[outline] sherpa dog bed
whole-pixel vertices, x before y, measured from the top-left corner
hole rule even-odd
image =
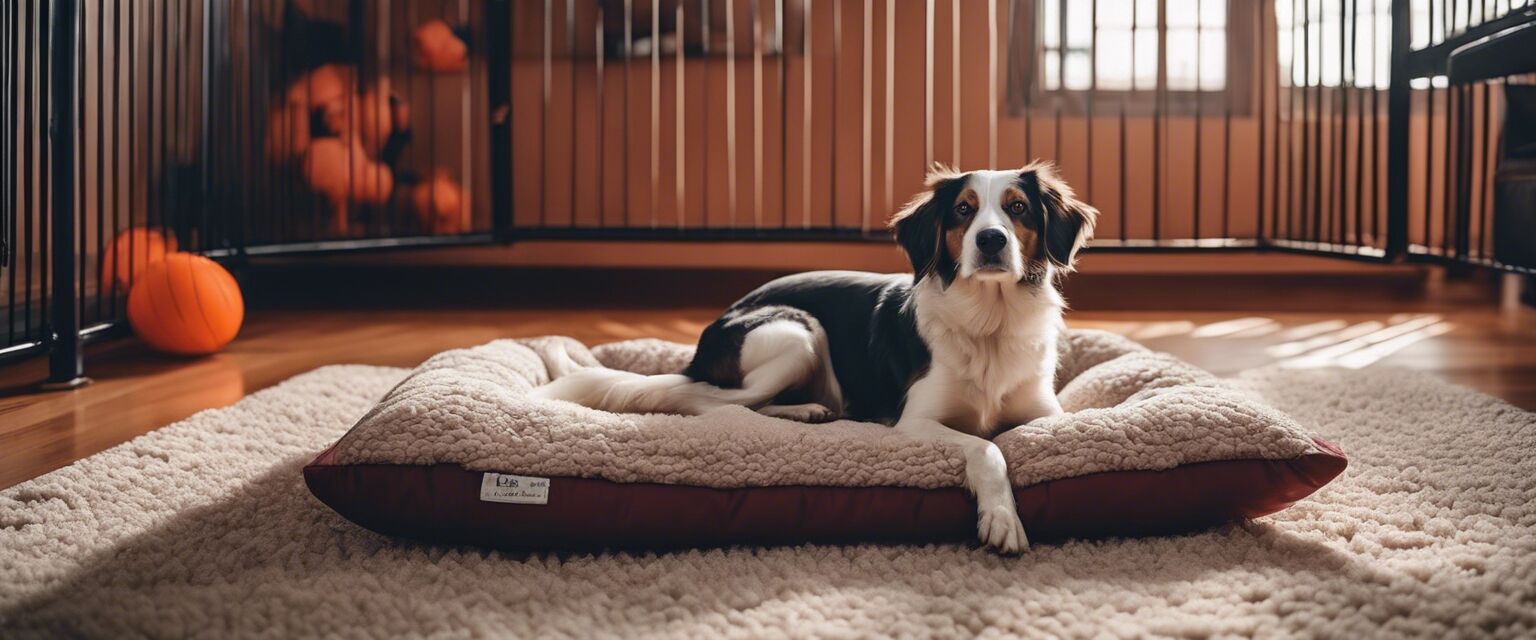
[[[434,542],[518,549],[656,548],[818,542],[930,542],[974,539],[976,513],[963,487],[963,458],[945,445],[911,439],[885,426],[847,421],[810,425],[769,418],[740,407],[726,407],[697,417],[613,414],[563,402],[529,399],[526,391],[549,380],[544,355],[562,348],[579,362],[647,373],[678,371],[691,355],[691,347],[648,339],[587,348],[568,338],[505,340],[440,354],[426,361],[303,472],[314,495],[349,520],[380,533]],[[1068,330],[1061,340],[1058,393],[1066,414],[1014,428],[995,439],[1008,461],[1021,518],[1032,541],[1181,532],[1273,513],[1311,494],[1343,471],[1347,460],[1336,447],[1312,437],[1286,416],[1188,364],[1106,332]]]

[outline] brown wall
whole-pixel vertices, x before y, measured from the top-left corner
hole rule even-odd
[[[1251,114],[1206,118],[1128,115],[1122,135],[1118,104],[1101,101],[1092,120],[1080,114],[1061,114],[1047,101],[1016,117],[1005,112],[1009,2],[970,1],[935,4],[932,60],[925,47],[925,2],[815,2],[808,58],[801,54],[798,24],[788,23],[790,56],[764,56],[760,62],[744,51],[733,63],[721,56],[689,57],[680,64],[669,53],[654,70],[649,59],[605,59],[600,79],[591,49],[569,58],[562,33],[556,30],[544,97],[544,61],[537,51],[518,59],[513,70],[515,210],[519,224],[675,226],[849,226],[875,228],[919,188],[926,163],[937,161],[968,168],[1019,166],[1034,158],[1057,161],[1065,178],[1102,211],[1101,237],[1152,238],[1154,130],[1163,126],[1163,204],[1158,232],[1167,239],[1195,235],[1195,128],[1200,127],[1200,237],[1222,235],[1223,197],[1231,209],[1227,236],[1252,236],[1256,226],[1254,206],[1259,153],[1257,119]],[[840,55],[834,56],[834,8],[840,11]],[[932,113],[928,113],[925,68],[933,67]],[[737,15],[738,29],[751,32],[751,16]],[[544,18],[532,9],[520,18],[536,22]],[[735,112],[726,102],[734,88]],[[733,158],[736,199],[731,194]],[[660,108],[652,114],[652,91]],[[1126,174],[1121,185],[1122,147]],[[960,35],[956,58],[955,21]]]
[[[1386,98],[1369,90],[1278,89],[1272,17],[1265,11],[1245,14],[1266,21],[1267,36],[1253,44],[1255,65],[1231,76],[1254,100],[1250,109],[1207,111],[1199,120],[1187,111],[1156,118],[1134,107],[1123,122],[1115,99],[1099,100],[1092,118],[1042,99],[1019,115],[1006,108],[1010,5],[1006,0],[934,2],[933,48],[926,47],[927,3],[822,0],[813,4],[808,41],[794,12],[786,10],[787,56],[753,57],[745,40],[733,61],[719,54],[678,59],[669,49],[654,68],[649,58],[598,57],[595,37],[566,42],[564,10],[558,2],[546,65],[541,4],[521,6],[513,84],[515,219],[522,226],[761,227],[827,226],[879,228],[892,211],[919,189],[924,167],[932,160],[969,168],[1018,166],[1036,157],[1057,162],[1065,178],[1101,212],[1100,239],[1252,238],[1262,220],[1269,235],[1380,246],[1385,242]],[[1435,152],[1426,168],[1424,92],[1415,92],[1410,192],[1422,195],[1426,178],[1435,184],[1430,199],[1410,197],[1414,241],[1440,242],[1438,230],[1421,239],[1425,211],[1438,226],[1444,221],[1445,90],[1435,93]],[[1479,137],[1484,129],[1481,91],[1466,110]],[[596,10],[576,13],[577,34],[594,33]],[[753,32],[752,18],[738,2],[737,39]],[[636,31],[649,28],[648,3],[637,1]],[[1483,161],[1473,161],[1473,185],[1487,184]],[[1477,160],[1493,150],[1478,137],[1470,156]],[[772,3],[764,3],[761,25],[773,25]],[[691,25],[699,5],[687,3],[682,21]],[[929,112],[925,70],[932,68],[934,84]],[[1489,139],[1496,137],[1499,115],[1494,104]],[[675,19],[675,3],[661,2],[663,14]],[[1470,200],[1476,211],[1485,205],[1480,190]]]

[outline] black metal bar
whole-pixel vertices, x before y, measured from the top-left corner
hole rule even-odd
[[[1406,61],[1411,35],[1410,0],[1391,0],[1391,20],[1387,128],[1386,178],[1387,186],[1387,236],[1386,253],[1388,258],[1396,260],[1406,254],[1408,246],[1408,232],[1410,127],[1411,91]]]
[[[1371,219],[1373,240],[1387,246],[1382,238],[1380,229],[1382,218],[1387,208],[1382,204],[1381,191],[1383,176],[1380,159],[1382,154],[1380,131],[1381,114],[1380,97],[1383,91],[1379,77],[1379,69],[1377,58],[1380,40],[1376,7],[1380,0],[1372,0],[1371,43],[1371,113],[1371,203],[1372,212]],[[1389,257],[1393,257],[1389,251]]]
[[[725,4],[726,58],[726,91],[725,110],[727,158],[726,163],[728,176],[727,183],[729,226],[735,227],[738,207],[739,175],[737,164],[739,160],[737,146],[737,111],[736,100],[737,96],[736,79],[737,62],[736,55],[736,27],[735,8],[736,0],[727,0]]]
[[[1495,169],[1496,150],[1498,146],[1491,137],[1491,103],[1493,99],[1493,84],[1483,84],[1482,119],[1482,132],[1478,139],[1482,140],[1483,148],[1481,155],[1483,183],[1480,187],[1481,199],[1481,211],[1479,215],[1478,250],[1478,258],[1484,260],[1491,259],[1490,248],[1492,237],[1489,218],[1493,208],[1492,202],[1493,176]]]
[[[1094,103],[1098,87],[1097,76],[1097,61],[1098,27],[1097,0],[1089,0],[1090,22],[1093,26],[1090,30],[1089,57],[1089,87],[1085,97],[1086,177],[1085,194],[1089,202],[1095,202],[1094,177],[1097,173],[1094,164]]]
[[[1266,127],[1269,123],[1268,116],[1268,92],[1271,85],[1269,74],[1270,69],[1275,69],[1278,76],[1278,50],[1274,66],[1268,63],[1268,47],[1267,36],[1270,31],[1265,15],[1273,13],[1262,7],[1270,6],[1266,4],[1254,11],[1259,40],[1258,57],[1260,68],[1256,106],[1258,137],[1258,163],[1255,181],[1257,188],[1255,192],[1255,237],[1262,244],[1266,241],[1265,226],[1265,210],[1264,206],[1267,147]],[[1230,237],[1230,233],[1227,227],[1229,215],[1224,212],[1224,227],[1223,236]],[[1231,113],[1229,96],[1224,96],[1228,121],[1230,122]],[[1230,137],[1225,151],[1230,158]],[[1276,131],[1277,127],[1270,126],[1270,132]],[[1272,81],[1278,86],[1278,77]],[[1271,188],[1276,187],[1272,179]]]
[[[1070,9],[1066,2],[1058,4],[1057,11],[1058,24],[1057,77],[1057,89],[1052,96],[1053,138],[1053,160],[1059,164],[1064,162],[1062,150],[1062,96],[1067,92],[1065,64],[1067,49],[1067,16]],[[957,143],[957,159],[959,154]],[[960,91],[956,90],[957,96]],[[957,122],[959,117],[957,112]]]
[[[1167,77],[1167,19],[1166,0],[1157,0],[1157,63],[1154,88],[1155,94],[1153,109],[1153,186],[1152,209],[1152,239],[1157,240],[1161,239],[1162,190],[1164,175],[1163,139],[1165,122],[1164,117]]]
[[[1470,233],[1472,212],[1471,205],[1472,171],[1472,150],[1475,142],[1472,137],[1471,101],[1473,97],[1471,85],[1462,85],[1458,90],[1458,100],[1461,116],[1458,120],[1458,140],[1457,179],[1458,201],[1455,221],[1455,256],[1462,260],[1468,259],[1470,252]]]
[[[874,118],[870,113],[871,93],[874,89],[874,81],[871,77],[874,73],[874,4],[869,0],[863,0],[863,10],[860,14],[860,26],[863,26],[863,39],[859,44],[863,51],[862,59],[863,65],[859,73],[859,97],[863,99],[860,111],[859,147],[860,151],[859,164],[859,228],[869,230],[869,176],[872,166],[869,156],[869,129]],[[733,200],[730,210],[736,210],[736,204]],[[731,158],[736,158],[736,153],[731,153]],[[731,2],[727,2],[727,8],[731,7]],[[730,95],[737,95],[732,90]],[[732,176],[736,175],[733,169]]]
[[[1457,183],[1455,176],[1458,169],[1455,161],[1459,156],[1455,145],[1457,141],[1453,128],[1460,110],[1458,87],[1447,87],[1445,93],[1446,99],[1444,134],[1444,157],[1443,161],[1444,173],[1442,180],[1442,204],[1440,250],[1442,256],[1450,256],[1452,248],[1452,228],[1455,212],[1454,207],[1457,201],[1454,190]]]
[[[23,276],[21,286],[23,294],[22,340],[39,340],[33,329],[33,289],[34,257],[39,248],[35,246],[34,228],[42,226],[41,208],[46,206],[42,199],[46,189],[38,190],[36,183],[47,179],[39,159],[44,154],[39,113],[46,103],[41,97],[47,86],[45,79],[48,61],[46,24],[47,2],[28,3],[28,18],[23,24],[24,35],[23,51],[37,52],[25,65],[22,133],[23,173],[23,205],[19,215],[22,231],[21,251]],[[12,296],[16,289],[13,269]],[[15,308],[13,298],[11,308]]]
[[[1335,135],[1334,146],[1333,181],[1335,185],[1334,222],[1331,234],[1333,242],[1342,244],[1345,239],[1346,202],[1345,195],[1348,189],[1347,155],[1350,84],[1346,64],[1350,59],[1351,51],[1347,35],[1353,25],[1348,9],[1350,5],[1340,0],[1339,13],[1339,77],[1336,92],[1337,115],[1331,118]]]
[[[1536,18],[1531,22],[1513,27],[1456,49],[1446,60],[1445,69],[1450,85],[1499,78],[1536,71],[1536,59],[1529,54],[1536,46]]]
[[[86,130],[88,113],[84,97],[86,93],[85,78],[89,60],[85,46],[89,38],[89,9],[77,9],[77,19],[74,62],[78,65],[78,71],[74,76],[75,89],[73,110],[75,115],[72,125],[76,127],[76,132],[69,156],[74,178],[72,182],[73,202],[79,209],[71,214],[75,227],[81,231],[72,234],[75,245],[70,251],[75,261],[75,273],[81,277],[74,278],[71,295],[75,297],[77,323],[85,322],[86,284],[84,260],[87,252],[85,222],[85,209],[88,204],[85,188],[88,176],[84,162],[86,147],[89,137]]]
[[[167,232],[180,241],[186,240],[179,233],[175,209],[167,190],[170,184],[168,177],[172,172],[169,166],[171,155],[170,143],[174,136],[171,132],[172,117],[171,92],[170,32],[171,28],[169,2],[155,2],[160,8],[159,32],[155,41],[159,43],[160,84],[157,92],[159,97],[159,108],[150,110],[160,121],[160,136],[151,138],[156,141],[159,155],[151,178],[157,193],[157,208]]]
[[[1118,191],[1119,199],[1119,238],[1122,242],[1128,239],[1127,216],[1128,201],[1126,184],[1127,172],[1127,152],[1126,107],[1124,99],[1119,102],[1119,119],[1118,128],[1119,142],[1118,149],[1119,173],[1118,177],[1119,187]],[[1133,87],[1135,75],[1133,71],[1132,80]],[[1028,123],[1026,119],[1026,132],[1028,129]]]
[[[751,13],[750,32],[753,41],[752,62],[752,106],[753,152],[752,157],[754,226],[763,227],[763,154],[764,140],[762,128],[763,103],[762,58],[762,25],[760,0],[750,0],[749,9]],[[656,145],[653,141],[652,152],[652,202],[656,202],[659,185],[656,170],[658,153]],[[865,30],[867,36],[871,29],[872,5],[867,1]],[[866,36],[866,63],[873,45]],[[652,118],[654,135],[656,104],[653,100]],[[866,187],[865,217],[867,221],[868,209],[868,188]],[[870,169],[866,160],[865,179],[867,186]],[[659,4],[653,12],[653,23],[659,13]],[[653,60],[653,74],[660,68]],[[867,87],[871,84],[866,74],[865,83]],[[866,134],[869,120],[866,109]],[[653,57],[660,47],[653,47]],[[866,108],[868,103],[868,94],[866,90]],[[869,143],[866,135],[866,150]]]
[[[1358,22],[1359,15],[1358,0],[1351,0],[1355,18],[1350,24],[1353,41],[1350,51],[1352,62],[1350,66],[1351,72],[1350,90],[1357,95],[1356,137],[1355,178],[1351,183],[1354,190],[1353,213],[1351,217],[1354,226],[1353,243],[1365,245],[1364,224],[1363,194],[1367,184],[1364,173],[1365,139],[1365,103],[1364,96],[1359,94],[1358,61],[1358,47],[1359,43]],[[1374,21],[1374,13],[1370,16]]]
[[[1325,92],[1321,54],[1324,34],[1320,23],[1317,35],[1319,56],[1316,61],[1317,69],[1317,80],[1315,84],[1311,84],[1314,102],[1311,112],[1312,152],[1316,157],[1311,166],[1313,174],[1311,179],[1312,191],[1312,220],[1308,229],[1307,240],[1320,241],[1324,239],[1323,212],[1324,175],[1322,169],[1324,157],[1322,132],[1325,118],[1323,102]],[[1318,0],[1318,18],[1321,23],[1323,9],[1321,0]]]
[[[1301,131],[1302,146],[1300,178],[1299,182],[1300,194],[1303,198],[1309,191],[1316,191],[1311,185],[1312,135],[1314,116],[1308,99],[1311,87],[1311,48],[1310,17],[1311,0],[1300,0],[1303,10],[1301,27],[1302,43],[1302,82],[1300,97],[1302,114]],[[1312,240],[1310,229],[1306,224],[1310,217],[1293,202],[1292,215],[1301,218],[1295,221],[1295,228],[1289,236],[1292,239],[1305,239]]]
[[[597,3],[597,13],[593,28],[595,91],[595,109],[596,117],[594,153],[595,160],[596,188],[595,196],[598,222],[599,226],[607,226],[609,223],[607,219],[605,170],[606,160],[606,117],[607,111],[605,89],[606,78],[605,21],[604,3]],[[681,20],[678,21],[678,33],[682,32]],[[681,64],[677,72],[681,79]],[[507,120],[510,129],[511,117]],[[681,42],[677,50],[681,51]],[[679,12],[681,5],[679,0]]]
[[[48,131],[51,147],[51,201],[53,272],[52,310],[50,314],[49,364],[48,387],[61,389],[77,387],[88,382],[83,376],[79,310],[74,292],[76,275],[75,250],[75,168],[76,94],[79,60],[76,47],[79,25],[78,7],[75,0],[51,0],[55,3],[50,16],[51,35],[49,60],[52,77],[50,91],[52,104]]]
[[[1196,62],[1194,97],[1194,116],[1193,120],[1194,136],[1193,165],[1193,222],[1192,237],[1197,240],[1201,237],[1202,171],[1203,95],[1202,61],[1203,47],[1202,11],[1204,0],[1196,0],[1195,5],[1196,20],[1195,24],[1196,34],[1195,38]]]
[[[15,55],[16,3],[12,2],[0,6],[0,46],[11,63],[0,66],[0,106],[6,115],[3,127],[0,131],[0,173],[0,210],[0,269],[14,271],[15,241],[13,222],[17,214],[15,207],[15,149],[16,98],[14,92],[15,72],[21,61]],[[14,315],[14,309],[7,306],[7,315]]]
[[[52,24],[50,17],[53,9],[50,2],[43,2],[43,16],[39,22],[39,51],[48,53],[40,63],[37,73],[40,84],[37,94],[39,126],[43,128],[38,137],[39,168],[43,171],[39,177],[37,224],[38,228],[37,248],[40,252],[39,269],[39,322],[37,326],[37,338],[46,342],[51,339],[50,326],[50,316],[52,309],[50,298],[53,290],[50,286],[51,264],[49,254],[51,246],[49,231],[51,226],[52,198],[53,191],[51,183],[53,173],[49,169],[54,160],[49,135],[53,78],[51,71],[53,57],[48,45]]]
[[[1428,77],[1443,74],[1445,62],[1452,52],[1464,45],[1515,26],[1536,20],[1536,3],[1528,2],[1520,9],[1513,9],[1501,17],[1478,24],[1453,35],[1447,35],[1440,43],[1434,43],[1431,35],[1432,44],[1421,49],[1406,52],[1406,72],[1410,78]]]
[[[1261,235],[1265,242],[1280,235],[1282,179],[1282,159],[1289,163],[1290,129],[1290,117],[1281,115],[1281,88],[1285,89],[1286,96],[1284,102],[1289,112],[1294,74],[1292,67],[1294,60],[1294,30],[1288,34],[1282,34],[1279,30],[1279,13],[1274,16],[1275,50],[1272,116],[1273,120],[1272,135],[1274,142],[1273,154],[1275,158],[1271,171],[1270,212],[1268,237]],[[1289,36],[1292,46],[1292,54],[1285,64],[1287,80],[1282,84],[1279,51],[1279,42],[1282,35]],[[1282,137],[1282,125],[1286,133]],[[1289,181],[1285,187],[1289,190]],[[1289,173],[1287,166],[1286,177]]]
[[[1033,97],[1027,90],[1022,104],[1025,158],[1026,162],[1033,161],[1034,157],[1032,151],[1032,117]],[[932,33],[930,28],[929,38],[930,42],[930,67],[928,73],[929,102],[931,107],[933,90],[932,47]],[[1032,69],[1037,71],[1043,67],[1043,63],[1035,62],[1037,57],[1036,52],[1030,51]],[[931,8],[932,0],[930,0],[929,20],[933,20],[933,12]],[[1022,8],[1023,2],[1016,2],[1014,6]],[[1134,13],[1134,7],[1136,0],[1132,0]],[[1120,228],[1124,229],[1123,220]],[[1132,62],[1134,70],[1134,56]],[[1124,146],[1122,142],[1122,151]]]
[[[513,186],[514,181],[513,134],[514,115],[513,111],[511,67],[511,43],[514,33],[511,0],[494,0],[486,5],[487,89],[490,121],[490,155],[492,236],[496,242],[509,242],[513,240]]]
[[[129,92],[128,100],[129,144],[130,155],[137,156],[136,150],[142,148],[144,160],[141,162],[135,159],[128,168],[129,196],[128,228],[135,227],[136,211],[143,209],[147,224],[149,192],[147,186],[142,192],[147,205],[141,208],[138,204],[139,188],[141,182],[138,178],[137,169],[143,167],[148,177],[149,144],[147,136],[143,145],[137,144],[139,127],[138,122],[138,50],[141,39],[140,29],[148,31],[149,27],[139,25],[136,18],[138,11],[136,7],[130,11],[127,32],[130,36],[129,56],[128,54],[130,76],[128,84]],[[134,255],[137,234],[129,234],[127,245],[130,258],[127,269],[130,283],[135,274]],[[152,100],[152,92],[146,91],[146,101]]]
[[[548,225],[548,211],[550,207],[548,169],[549,130],[551,82],[553,5],[551,0],[544,0],[543,11],[540,122],[539,130],[540,136],[539,161],[540,169],[540,209],[538,213],[540,226]],[[626,0],[625,24],[626,28],[626,103],[628,95],[629,44],[630,24],[630,0]],[[627,139],[627,115],[626,118],[626,149],[628,148]],[[628,222],[628,209],[626,205],[626,225]],[[626,195],[628,172],[626,168]]]
[[[575,0],[566,0],[566,53],[569,81],[568,93],[570,101],[567,110],[571,117],[567,170],[570,214],[569,225],[577,226],[577,219],[575,213],[577,209],[577,132],[579,128],[577,122],[578,107],[576,98],[578,81],[577,74],[577,63],[575,14]],[[659,47],[658,34],[652,31],[652,46],[653,52]],[[654,207],[652,213],[654,223]]]
[[[687,134],[686,129],[686,86],[685,27],[684,0],[676,0],[675,11],[675,29],[678,36],[675,51],[675,190],[677,213],[677,226],[682,227],[687,224],[686,167]],[[781,64],[787,67],[787,61],[781,58]],[[787,186],[786,188],[786,212],[787,210]],[[787,115],[784,129],[787,129]],[[787,110],[787,101],[783,107]]]
[[[201,240],[205,248],[217,244],[227,243],[228,237],[215,240],[210,237],[210,224],[213,220],[209,213],[212,209],[213,171],[217,165],[214,156],[214,135],[218,127],[213,126],[212,108],[216,83],[222,69],[216,67],[210,40],[212,35],[214,3],[204,2],[201,6],[200,19],[201,44],[200,49],[200,94],[199,98],[200,144],[199,161],[195,164],[199,177],[197,210],[204,222]],[[240,127],[241,132],[248,132],[252,127],[248,125]],[[249,153],[250,147],[245,146],[242,150]]]
[[[495,237],[488,233],[470,234],[397,237],[393,238],[363,238],[335,239],[254,245],[241,251],[236,249],[216,249],[205,252],[205,256],[216,259],[230,259],[241,255],[257,257],[321,254],[393,250],[412,248],[484,245],[495,241]],[[591,233],[598,234],[624,231],[620,229],[610,229],[551,227],[530,226],[515,228],[514,233],[518,240],[529,239],[540,233],[555,231],[576,235]]]
[[[704,227],[711,226],[709,213],[710,209],[709,186],[711,181],[709,175],[710,165],[710,113],[709,102],[712,70],[708,60],[711,51],[710,10],[711,0],[699,0],[699,11],[701,28],[702,50],[705,57],[703,76],[703,92],[704,100],[700,115],[705,136],[701,149],[703,180],[700,181],[702,207],[701,218]],[[625,148],[628,148],[627,117],[625,123]],[[626,105],[628,98],[628,85],[626,79]],[[626,194],[628,168],[625,172]],[[628,207],[626,200],[626,212]]]
[[[7,305],[7,345],[16,345],[16,284],[18,268],[18,259],[21,237],[19,232],[22,217],[30,217],[30,211],[18,205],[18,198],[30,192],[30,184],[17,181],[17,162],[21,161],[21,169],[25,172],[30,166],[30,150],[25,147],[17,148],[18,139],[16,123],[21,122],[25,112],[29,110],[29,103],[18,96],[23,90],[18,84],[25,85],[25,69],[29,66],[26,57],[17,56],[15,64],[6,65],[6,96],[3,104],[9,115],[5,125],[6,147],[2,157],[6,163],[5,182],[7,189],[4,206],[10,215],[0,215],[0,222],[4,227],[6,254],[0,262],[7,274],[8,282],[6,289]],[[7,56],[16,55],[16,42],[25,41],[26,23],[21,19],[22,11],[20,3],[5,3],[7,14]]]
[[[784,17],[784,0],[775,0],[774,6],[777,59],[777,86],[779,97],[780,192],[781,206],[780,227],[789,227],[789,177],[790,173],[788,139],[789,123],[788,80],[789,52],[786,37],[786,29]],[[682,38],[678,37],[677,80],[679,89],[677,95],[676,107],[681,114],[683,93],[681,89],[682,75]],[[677,194],[678,226],[685,226],[683,190],[679,185]],[[679,158],[676,178],[677,184],[682,185],[684,164]],[[682,137],[683,119],[678,117],[678,136]],[[892,184],[887,180],[887,202],[891,199]],[[676,21],[678,34],[682,33],[682,22],[680,14]],[[676,145],[676,154],[683,154],[684,145],[680,143]],[[894,15],[893,0],[888,5],[888,13]],[[678,0],[678,12],[683,4]]]
[[[1221,231],[1220,236],[1225,238],[1230,237],[1230,212],[1231,136],[1232,111],[1231,106],[1230,80],[1224,78],[1222,98],[1223,112],[1222,173],[1220,207],[1222,215]],[[1263,189],[1262,176],[1263,168],[1262,151],[1263,121],[1262,106],[1253,111],[1257,121],[1257,128],[1260,139],[1259,166],[1255,184],[1256,191],[1261,195]],[[1261,23],[1259,27],[1260,48],[1257,58],[1263,60],[1263,27]],[[1226,38],[1232,33],[1229,29],[1224,31],[1223,44],[1230,41]],[[1257,221],[1262,219],[1262,210],[1255,210],[1254,215]],[[1261,67],[1260,84],[1263,84],[1263,72]],[[1261,222],[1256,225],[1256,235],[1259,233],[1257,229],[1262,226]],[[1262,101],[1262,85],[1259,97]],[[1203,92],[1197,98],[1203,99]]]
[[[15,344],[11,344],[0,349],[0,366],[11,364],[45,353],[48,346],[46,342],[38,340]],[[129,329],[125,323],[117,322],[107,322],[95,324],[82,328],[79,333],[82,345],[90,344],[106,338],[117,337],[129,334]]]
[[[882,211],[888,213],[894,209],[893,177],[894,167],[894,128],[895,46],[895,0],[887,0],[885,4],[885,98],[884,102],[883,171],[884,200],[882,204]]]
[[[832,22],[831,26],[833,39],[832,54],[832,66],[830,134],[829,154],[830,158],[829,170],[831,175],[829,190],[829,219],[836,223],[838,208],[838,186],[839,182],[837,154],[839,137],[838,118],[841,75],[842,24],[841,13],[842,0],[832,0]],[[734,174],[730,179],[735,180]]]

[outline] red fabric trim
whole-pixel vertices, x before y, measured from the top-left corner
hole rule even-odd
[[[479,490],[483,473],[447,463],[428,466],[368,464],[336,465],[330,448],[303,469],[308,487],[317,498],[351,521],[379,533],[445,544],[464,544],[514,550],[656,549],[750,545],[871,542],[918,543],[974,539],[975,506],[963,490],[892,487],[775,486],[726,489],[568,477],[552,477],[548,505],[526,505],[480,501]],[[1286,460],[1251,459],[1204,462],[1158,471],[1123,471],[1092,474],[1015,488],[1020,516],[1032,541],[1172,534],[1274,513],[1313,493],[1342,472],[1348,461],[1333,444],[1318,440],[1321,451]]]

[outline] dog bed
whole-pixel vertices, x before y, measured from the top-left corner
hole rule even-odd
[[[692,353],[689,346],[645,339],[588,348],[566,337],[500,341],[439,354],[421,365],[303,471],[312,494],[344,517],[376,532],[433,542],[531,550],[653,549],[740,544],[791,544],[811,542],[933,542],[975,539],[975,506],[963,488],[963,458],[947,445],[912,439],[886,426],[848,421],[809,425],[769,418],[741,407],[726,407],[698,416],[612,414],[558,401],[531,399],[526,391],[549,380],[547,365],[562,350],[578,363],[652,373],[679,371]],[[1193,366],[1110,333],[1072,329],[1062,335],[1057,390],[1066,413],[1013,428],[995,439],[1008,461],[1021,519],[1032,541],[1176,533],[1273,513],[1311,494],[1343,471],[1347,460],[1335,446],[1312,437],[1290,418]]]

